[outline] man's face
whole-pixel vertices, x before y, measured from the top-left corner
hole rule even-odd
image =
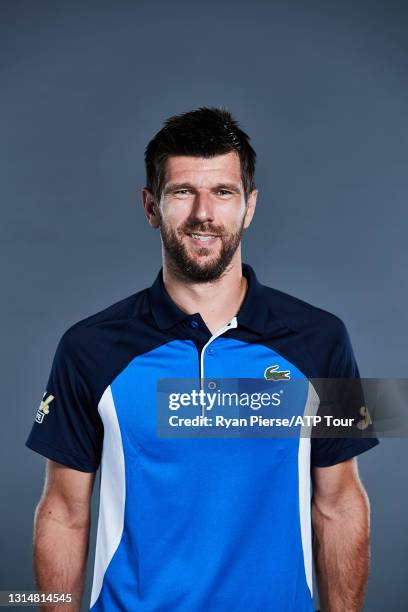
[[[255,189],[246,202],[241,177],[240,158],[234,151],[226,154],[208,158],[185,156],[172,156],[167,160],[165,183],[158,211],[160,228],[164,254],[170,266],[176,269],[180,274],[194,282],[205,282],[219,278],[230,263],[239,246],[243,229],[249,225],[253,215],[256,198]]]

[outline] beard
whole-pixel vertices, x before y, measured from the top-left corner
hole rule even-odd
[[[244,215],[240,226],[236,232],[226,233],[222,226],[211,226],[200,223],[185,224],[176,230],[168,227],[161,218],[160,229],[163,246],[167,256],[169,264],[175,273],[193,282],[202,283],[218,279],[224,272],[230,263],[241,241],[245,216]],[[217,235],[221,241],[221,248],[218,254],[208,260],[208,256],[212,249],[204,246],[196,250],[196,258],[190,255],[186,246],[183,242],[183,235],[198,232]],[[200,258],[206,258],[208,261],[200,261]]]

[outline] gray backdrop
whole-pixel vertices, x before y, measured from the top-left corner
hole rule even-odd
[[[402,2],[317,1],[299,2],[246,1],[212,2],[113,2],[4,0],[0,3],[1,127],[0,155],[2,274],[2,451],[1,589],[32,589],[31,550],[33,512],[42,488],[45,459],[23,447],[43,392],[58,339],[69,325],[150,284],[160,267],[159,235],[146,224],[138,196],[144,183],[143,151],[146,144],[167,116],[206,105],[227,105],[251,136],[258,155],[257,184],[260,192],[255,220],[245,236],[242,259],[253,265],[261,281],[338,314],[349,329],[362,376],[403,377],[407,375],[408,284],[406,247],[407,223],[407,4]],[[359,458],[360,471],[372,503],[372,567],[365,610],[372,612],[406,610],[408,602],[407,564],[407,440],[390,438]],[[89,575],[85,603],[89,601]]]

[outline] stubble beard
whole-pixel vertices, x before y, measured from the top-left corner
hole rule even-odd
[[[234,233],[225,233],[224,228],[214,226],[210,227],[200,223],[185,225],[175,230],[166,226],[162,218],[160,224],[160,229],[163,247],[165,251],[169,265],[175,273],[188,280],[198,283],[208,282],[218,279],[225,271],[231,262],[241,240],[245,216],[244,215],[238,231]],[[185,234],[195,232],[206,233],[218,235],[221,242],[221,248],[218,254],[205,263],[200,262],[200,258],[209,254],[210,248],[204,246],[197,250],[196,258],[191,257],[183,241]]]

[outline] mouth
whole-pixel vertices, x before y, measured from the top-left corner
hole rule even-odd
[[[193,243],[198,244],[203,244],[210,245],[214,243],[219,237],[218,235],[209,234],[201,233],[187,233],[188,236],[192,239]]]

